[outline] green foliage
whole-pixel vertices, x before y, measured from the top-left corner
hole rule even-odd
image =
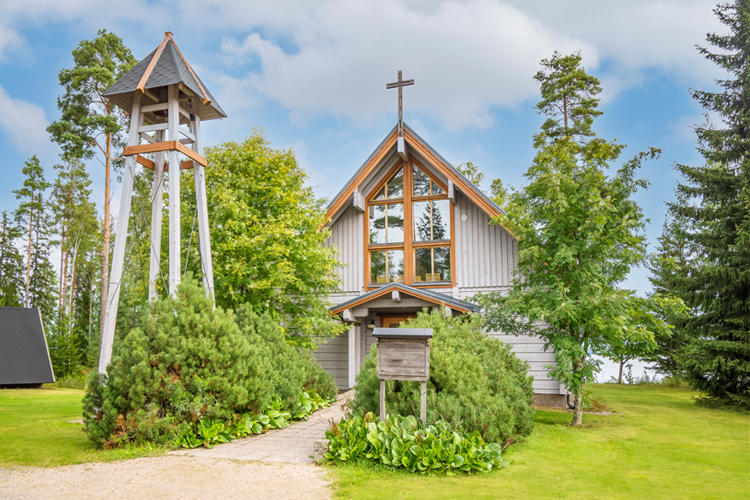
[[[207,149],[206,155],[209,165],[207,172],[208,209],[211,214],[211,237],[214,260],[223,264],[215,269],[216,299],[219,306],[235,308],[241,304],[250,304],[257,313],[266,313],[283,326],[285,334],[300,346],[310,348],[316,339],[334,336],[347,329],[329,315],[327,298],[330,293],[338,289],[339,281],[336,271],[338,264],[333,247],[323,246],[331,232],[321,228],[325,222],[324,200],[316,199],[311,188],[305,186],[306,174],[297,164],[292,151],[274,149],[260,131],[241,142],[227,142]]]
[[[350,418],[332,426],[326,433],[329,443],[329,450],[325,455],[326,459],[336,462],[355,462],[361,458],[394,468],[404,468],[411,472],[446,472],[450,474],[457,472],[485,472],[508,465],[501,458],[501,446],[495,443],[486,444],[477,430],[468,435],[455,431],[452,425],[444,421],[438,421],[433,425],[422,427],[414,417],[389,416],[381,423],[373,413],[363,414],[361,407]]]
[[[507,345],[495,338],[483,334],[481,318],[476,315],[447,318],[438,311],[420,313],[417,318],[409,321],[408,326],[415,328],[433,328],[433,336],[430,345],[430,379],[427,384],[427,422],[445,420],[456,429],[464,428],[470,432],[477,431],[485,441],[502,443],[511,442],[530,434],[533,429],[533,395],[532,378],[527,373],[527,364],[516,357]],[[376,350],[374,345],[357,379],[355,398],[350,404],[353,409],[362,409],[366,412],[379,412],[379,382],[376,372]],[[420,415],[420,382],[387,381],[387,411],[402,415]]]
[[[732,406],[750,410],[750,272],[750,133],[750,40],[750,0],[736,0],[730,3],[719,5],[714,11],[719,20],[730,29],[727,35],[708,34],[708,42],[718,49],[715,53],[701,46],[698,51],[728,73],[727,79],[717,81],[720,88],[718,92],[695,90],[691,94],[705,109],[719,117],[721,125],[707,123],[695,128],[700,151],[706,162],[700,166],[675,165],[684,179],[677,187],[677,200],[669,205],[670,214],[680,223],[680,240],[683,246],[662,250],[666,259],[670,250],[680,252],[675,264],[682,264],[680,280],[669,279],[668,270],[660,276],[690,308],[690,319],[678,326],[685,342],[679,349],[679,368],[695,389],[702,391],[717,406]]]
[[[84,406],[87,432],[95,444],[115,445],[127,441],[164,443],[171,439],[171,433],[180,422],[196,422],[203,418],[226,418],[235,412],[259,410],[267,404],[270,396],[269,365],[236,324],[232,313],[215,308],[197,281],[187,277],[178,289],[177,298],[168,297],[157,300],[143,310],[137,326],[127,334],[121,342],[116,342],[106,378],[93,376],[89,381],[89,390]]]
[[[289,344],[282,330],[269,315],[256,315],[249,305],[240,306],[236,314],[213,307],[202,286],[188,275],[179,287],[176,299],[168,296],[147,305],[125,302],[131,313],[122,315],[107,376],[91,374],[84,406],[87,432],[93,444],[109,447],[131,443],[150,442],[160,444],[172,442],[176,433],[182,440],[179,445],[186,446],[196,443],[212,446],[223,435],[217,424],[225,425],[230,435],[238,435],[235,427],[242,417],[245,428],[254,429],[257,423],[261,433],[270,428],[286,427],[292,418],[303,419],[311,412],[329,402],[338,391],[331,377],[320,369],[310,353]],[[203,427],[198,426],[207,419]]]
[[[238,306],[236,313],[237,324],[252,346],[268,366],[266,370],[271,387],[271,393],[282,402],[281,407],[289,409],[293,412],[298,412],[302,403],[300,394],[304,394],[302,389],[315,391],[326,398],[333,398],[339,391],[333,380],[316,361],[310,352],[290,344],[282,328],[267,314],[259,317],[248,303]]]
[[[9,220],[7,212],[3,210],[0,225],[0,306],[5,307],[19,307],[23,305],[21,299],[23,292],[24,283],[23,278],[23,259],[15,245],[15,241],[21,234],[17,227]]]
[[[519,258],[510,294],[493,293],[474,299],[483,304],[489,329],[498,332],[540,335],[554,350],[557,364],[549,374],[577,395],[573,423],[578,426],[582,420],[583,383],[592,379],[599,366],[589,353],[616,350],[621,346],[653,346],[654,329],[669,332],[668,326],[651,312],[667,303],[677,303],[671,298],[647,300],[636,297],[633,292],[617,288],[633,266],[643,263],[646,255],[643,212],[632,198],[639,188],[649,187],[647,181],[634,177],[644,160],[659,157],[657,148],[639,153],[610,176],[604,172],[620,155],[625,146],[595,137],[591,127],[595,117],[599,115],[597,94],[601,91],[598,79],[587,74],[580,64],[580,54],[564,56],[557,53],[550,59],[542,61],[543,69],[534,78],[541,84],[542,100],[536,108],[549,117],[534,140],[538,155],[525,175],[529,181],[523,190],[513,194],[505,214],[497,219],[517,237]]]
[[[312,413],[318,409],[330,406],[332,399],[324,399],[313,391],[306,391],[298,398],[302,403],[295,414],[283,410],[280,398],[275,398],[264,412],[235,414],[226,420],[213,420],[206,418],[197,423],[184,425],[181,431],[176,431],[174,442],[175,447],[192,448],[202,446],[209,448],[216,444],[230,442],[234,439],[263,433],[270,429],[284,428],[290,425],[290,420],[307,420]]]
[[[58,107],[62,113],[60,119],[52,123],[47,129],[54,141],[58,143],[67,159],[91,158],[97,149],[104,151],[108,149],[108,145],[102,143],[99,134],[103,134],[109,141],[110,137],[116,138],[123,126],[125,115],[102,96],[105,90],[111,86],[117,79],[133,67],[137,62],[130,51],[118,36],[105,30],[99,30],[94,40],[83,40],[72,53],[75,66],[59,71],[59,82],[65,93],[58,98]],[[108,167],[110,157],[105,159]]]
[[[476,166],[471,162],[469,161],[456,166],[456,169],[462,174],[473,184],[479,189],[485,178],[485,174],[479,170],[478,166]]]

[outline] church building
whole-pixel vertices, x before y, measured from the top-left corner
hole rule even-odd
[[[375,340],[372,334],[373,327],[393,327],[425,308],[448,307],[454,315],[479,311],[479,307],[471,302],[471,297],[478,292],[505,291],[510,286],[518,255],[516,238],[500,224],[489,224],[492,218],[503,212],[498,206],[400,119],[398,123],[330,203],[327,214],[332,235],[326,244],[337,247],[342,265],[339,269],[342,285],[340,291],[330,296],[332,313],[340,315],[351,327],[349,331],[321,345],[315,355],[323,367],[332,374],[341,390],[351,388],[367,354]],[[551,405],[561,404],[568,390],[548,376],[545,365],[554,364],[554,352],[544,350],[543,340],[537,337],[504,335],[500,332],[485,332],[511,345],[520,358],[528,361],[537,398]]]

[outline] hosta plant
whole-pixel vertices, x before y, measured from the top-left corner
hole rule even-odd
[[[329,441],[329,450],[324,457],[333,462],[350,462],[363,459],[394,468],[404,468],[412,472],[444,472],[452,474],[458,471],[467,472],[485,472],[508,465],[501,458],[501,446],[495,443],[486,443],[477,430],[467,435],[453,430],[453,426],[444,421],[438,421],[433,425],[422,426],[413,416],[390,416],[382,422],[372,413],[363,414],[360,408],[349,419],[333,425],[325,434]]]

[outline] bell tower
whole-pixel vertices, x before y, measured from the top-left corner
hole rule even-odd
[[[181,280],[180,217],[180,169],[194,169],[196,200],[196,213],[204,288],[207,295],[213,297],[214,290],[206,195],[205,175],[206,159],[202,156],[201,121],[227,117],[225,113],[205,87],[177,47],[170,32],[166,32],[161,44],[150,54],[114,83],[103,95],[113,104],[124,110],[131,117],[128,143],[122,154],[126,158],[109,283],[108,294],[101,310],[105,317],[99,362],[99,372],[104,374],[111,358],[122,276],[136,163],[153,170],[152,207],[149,280],[149,301],[157,298],[157,281],[160,277],[162,202],[165,177],[168,182],[169,218],[169,257],[168,288],[170,294],[174,294]],[[141,155],[153,153],[153,160]]]

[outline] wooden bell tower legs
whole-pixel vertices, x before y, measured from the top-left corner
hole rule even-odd
[[[196,215],[198,223],[199,239],[199,246],[200,252],[204,287],[207,295],[214,299],[214,286],[212,262],[207,207],[207,201],[205,177],[205,171],[203,165],[193,161],[196,196]],[[200,118],[196,116],[192,124],[192,132],[196,138],[193,144],[193,150],[197,153],[202,155],[201,146]]]
[[[177,151],[171,149],[168,153],[169,172],[168,176],[169,184],[169,293],[174,296],[181,281],[181,268],[180,235],[181,231],[180,220],[180,164]],[[168,89],[168,141],[179,141],[179,105],[178,96],[179,90],[177,85],[170,85]]]
[[[127,237],[136,162],[136,156],[130,156],[126,158],[121,197],[116,229],[115,243],[109,280],[108,296],[102,308],[105,318],[99,361],[99,372],[104,374],[111,357],[116,322]],[[131,119],[128,145],[137,145],[139,141],[139,127],[141,120],[141,110],[140,95],[136,94],[134,98]]]
[[[155,152],[155,161],[153,178],[152,199],[151,236],[150,243],[151,247],[150,254],[149,283],[149,301],[157,300],[157,283],[160,277],[161,243],[161,235],[163,204],[164,178],[164,167],[165,155],[164,151]],[[160,142],[164,140],[164,131],[155,131],[155,139]]]
[[[99,372],[104,373],[111,357],[123,267],[136,162],[154,170],[151,229],[151,244],[149,278],[149,301],[157,298],[157,283],[162,278],[160,264],[161,250],[162,200],[166,172],[169,185],[169,266],[168,286],[170,295],[175,295],[182,276],[181,261],[180,192],[180,171],[183,166],[179,160],[179,155],[183,154],[191,158],[194,171],[196,195],[196,217],[198,221],[199,243],[205,293],[213,299],[214,289],[207,207],[205,172],[206,159],[201,155],[200,119],[195,112],[195,104],[187,104],[188,109],[180,106],[180,89],[176,83],[168,87],[166,103],[147,104],[141,108],[141,93],[135,93],[128,146],[123,153],[126,158],[126,169],[123,181],[109,291],[105,310],[105,324],[99,363]],[[146,125],[144,119],[148,112],[167,110],[167,121]],[[154,163],[137,155],[150,152],[155,153]],[[138,145],[141,136],[151,144]],[[192,150],[183,144],[192,142]],[[191,162],[184,162],[186,168],[190,168]]]

